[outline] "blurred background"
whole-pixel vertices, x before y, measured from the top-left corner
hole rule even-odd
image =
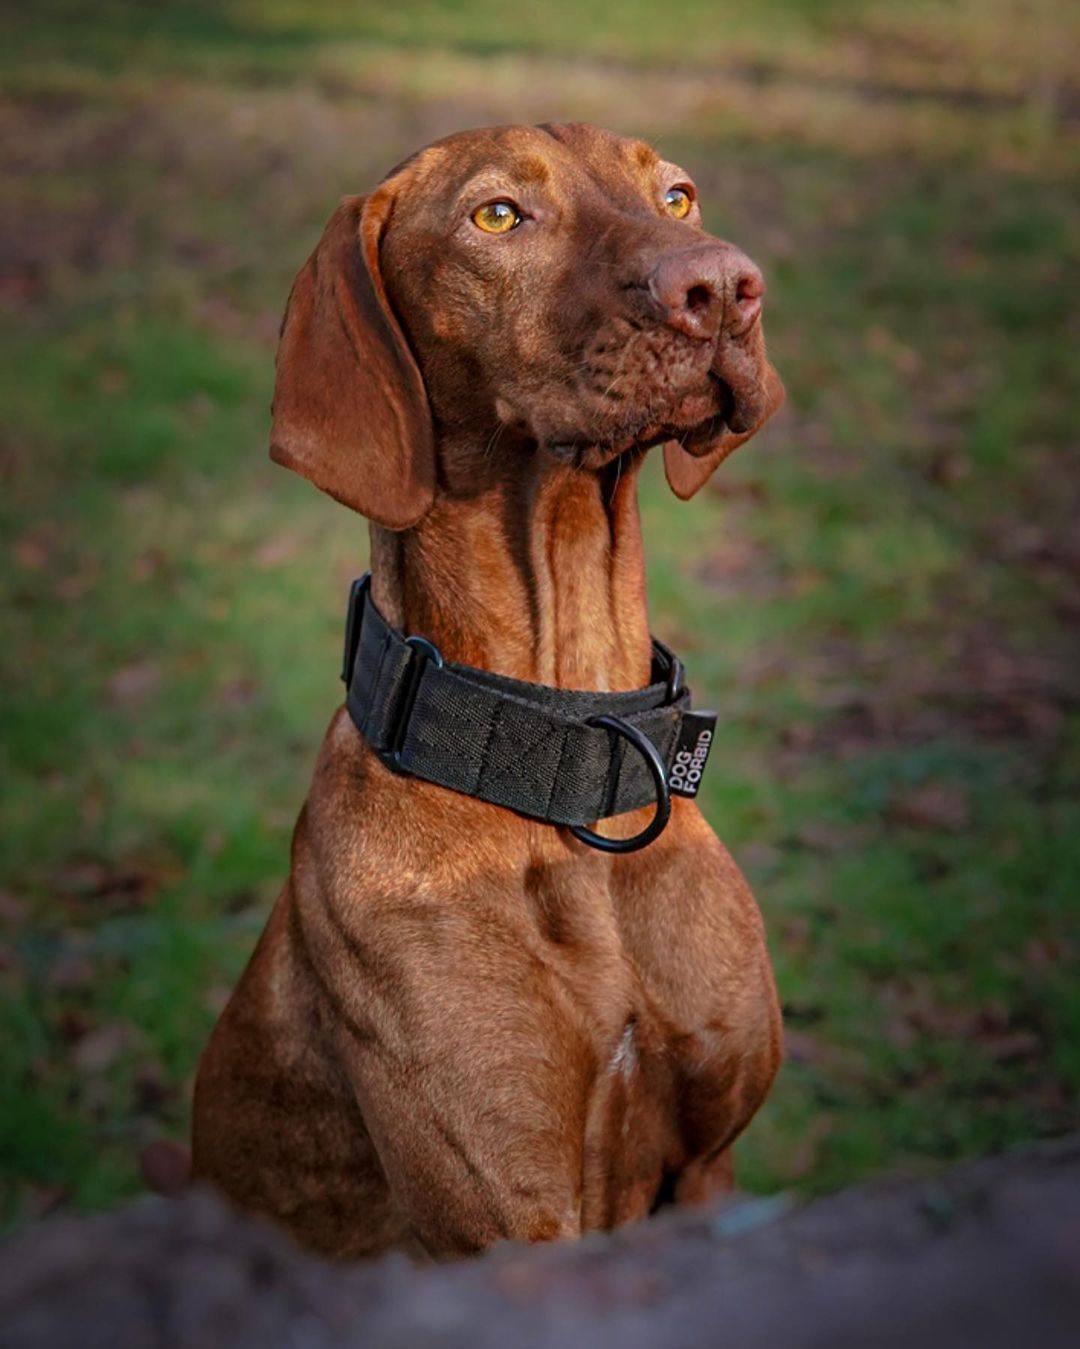
[[[764,911],[788,1025],[788,1059],[772,1098],[740,1146],[746,1188],[817,1190],[1076,1128],[1080,1069],[1080,720],[1077,696],[1080,554],[1077,414],[1080,115],[1077,9],[1061,0],[761,0],[748,4],[677,0],[550,0],[536,7],[472,0],[53,3],[0,10],[3,146],[0,498],[2,869],[0,896],[0,1216],[11,1224],[61,1208],[101,1208],[138,1191],[137,1153],[152,1138],[185,1135],[196,1057],[286,875],[289,839],[323,730],[341,695],[337,674],[346,583],[365,566],[366,525],[266,458],[275,335],[290,282],[340,195],[363,190],[406,154],[450,130],[491,122],[586,119],[645,137],[695,175],[709,228],[746,248],[769,277],[769,349],[788,386],[788,408],[688,506],[673,500],[654,462],[643,486],[654,629],[686,656],[700,703],[721,711],[704,808],[752,882]]]

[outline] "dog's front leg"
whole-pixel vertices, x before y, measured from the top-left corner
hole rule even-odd
[[[415,1242],[434,1258],[478,1253],[500,1239],[535,1241],[572,1237],[580,1234],[584,1136],[589,1085],[595,1070],[591,1053],[557,981],[538,959],[508,941],[501,943],[489,931],[461,944],[459,916],[442,912],[423,919],[427,940],[404,936],[412,924],[403,921],[394,944],[401,962],[382,949],[374,966],[387,974],[376,982],[359,981],[340,993],[339,1051],[396,1207]],[[433,928],[440,931],[438,960],[433,959]]]

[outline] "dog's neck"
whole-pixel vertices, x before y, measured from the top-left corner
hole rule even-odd
[[[387,619],[406,632],[425,635],[439,647],[445,658],[512,677],[562,688],[619,691],[642,687],[649,682],[651,656],[637,487],[641,457],[614,464],[599,473],[572,469],[537,451],[459,495],[451,488],[440,493],[430,513],[414,528],[396,534],[372,524],[373,598]]]

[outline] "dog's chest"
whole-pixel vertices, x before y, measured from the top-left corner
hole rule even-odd
[[[700,1075],[699,1040],[693,1027],[680,1025],[645,980],[608,897],[599,888],[579,887],[572,905],[550,884],[534,880],[533,898],[541,901],[546,931],[542,957],[563,984],[576,1011],[577,1032],[587,1043],[593,1071],[589,1080],[584,1147],[582,1214],[586,1230],[625,1222],[649,1213],[663,1198],[671,1180],[692,1158],[686,1086]]]

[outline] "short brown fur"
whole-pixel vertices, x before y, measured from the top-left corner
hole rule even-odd
[[[480,1251],[496,1240],[565,1238],[645,1216],[660,1202],[697,1203],[731,1186],[730,1146],[764,1099],[780,1059],[780,1018],[758,910],[744,880],[692,801],[676,798],[669,829],[643,852],[611,859],[577,842],[569,832],[386,770],[341,709],[331,722],[294,835],[290,876],[201,1062],[195,1097],[194,1172],[326,1254],[357,1258],[397,1247],[437,1257]],[[373,597],[390,621],[434,640],[447,658],[563,688],[630,689],[648,682],[650,642],[635,481],[648,446],[663,443],[670,485],[684,498],[774,411],[782,396],[752,302],[740,301],[752,263],[703,231],[698,213],[671,219],[663,193],[688,177],[641,144],[583,125],[469,131],[421,151],[367,197],[345,200],[295,284],[281,337],[272,439],[274,456],[372,520]],[[490,199],[515,200],[525,218],[506,238],[477,230],[471,212]],[[598,827],[625,836],[648,821],[644,810]],[[713,309],[690,312],[695,267]]]

